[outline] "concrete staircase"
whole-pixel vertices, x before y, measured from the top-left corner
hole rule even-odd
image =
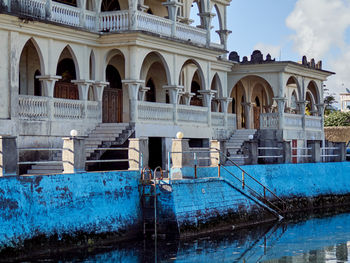
[[[134,132],[134,128],[128,123],[101,123],[91,132],[85,140],[86,154],[86,159],[93,160],[98,160],[102,156],[105,151],[93,150],[103,147],[103,148],[116,146],[117,145],[122,145]],[[37,164],[32,166],[27,172],[28,175],[59,174],[63,172],[63,166],[60,162],[56,164]],[[62,161],[62,152],[56,152],[52,157],[52,161]]]
[[[244,165],[244,155],[242,149],[242,148],[244,141],[248,141],[250,136],[254,136],[257,130],[251,129],[239,129],[234,132],[234,133],[229,139],[226,143],[227,155],[229,155],[229,158],[238,165]],[[233,164],[228,161],[227,160],[226,165],[231,165]]]

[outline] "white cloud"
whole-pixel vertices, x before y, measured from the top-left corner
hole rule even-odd
[[[288,27],[295,31],[295,33],[292,37],[296,51],[301,55],[306,55],[309,57],[313,57],[318,60],[320,59],[334,46],[341,48],[345,47],[344,39],[345,31],[350,25],[350,0],[298,0],[295,6],[295,8],[286,20],[286,23]]]
[[[281,47],[279,46],[270,45],[262,43],[259,43],[254,46],[255,51],[256,50],[260,50],[265,57],[268,54],[270,54],[272,58],[276,58],[276,60],[278,60],[280,56]]]

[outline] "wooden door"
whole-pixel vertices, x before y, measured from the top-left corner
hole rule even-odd
[[[254,129],[260,129],[260,107],[253,107],[254,119]]]
[[[123,93],[121,89],[111,88],[106,88],[104,89],[103,98],[103,122],[106,123],[117,123],[122,122],[122,105]]]
[[[59,81],[55,83],[54,96],[55,98],[70,99],[75,100],[79,100],[79,94],[77,85],[67,82],[59,82]]]

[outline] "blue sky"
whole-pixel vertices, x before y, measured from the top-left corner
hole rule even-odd
[[[316,61],[323,60],[323,69],[333,71],[338,74],[332,77],[325,83],[331,92],[338,96],[339,92],[345,92],[345,88],[350,88],[350,0],[232,0],[230,7],[228,9],[228,29],[232,31],[228,43],[228,49],[231,51],[237,51],[241,57],[250,55],[254,49],[260,49],[265,55],[269,53],[278,60],[285,60],[300,61],[303,55],[307,55],[308,59],[315,58]],[[213,26],[217,28],[217,23],[214,18]]]

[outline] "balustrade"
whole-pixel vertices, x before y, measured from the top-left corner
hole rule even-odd
[[[84,109],[85,105],[84,101],[75,100],[61,99],[54,99],[54,118],[58,119],[62,119],[75,120],[82,119],[84,115]]]
[[[236,114],[228,114],[227,117],[227,125],[228,127],[236,129],[237,125],[237,121]]]
[[[320,130],[322,127],[322,118],[318,116],[305,116],[305,125],[306,129],[311,129]]]
[[[100,31],[107,31],[112,32],[119,31],[128,30],[129,24],[129,14],[128,10],[123,10],[125,11],[109,12],[105,12],[101,14],[99,19],[100,23]]]
[[[146,121],[154,122],[152,121],[163,122],[172,122],[173,120],[173,104],[156,103],[140,101],[138,103],[138,119],[141,121]]]
[[[147,31],[165,36],[171,36],[171,30],[172,22],[171,20],[156,16],[141,12],[138,12],[137,16],[138,22],[138,29],[141,30]]]
[[[261,114],[260,115],[260,129],[278,129],[279,123],[279,118],[278,113],[263,113]]]
[[[18,114],[20,119],[39,120],[47,120],[48,118],[48,102],[47,98],[34,96],[20,95],[19,98],[19,105]]]
[[[284,118],[284,125],[286,128],[295,129],[297,130],[302,129],[303,125],[302,127],[303,120],[303,116],[298,114],[291,114],[285,113]]]
[[[52,15],[51,20],[55,22],[64,24],[72,26],[80,26],[80,9],[78,8],[55,2],[52,2]]]
[[[22,14],[35,17],[42,19],[46,18],[45,17],[45,9],[46,1],[44,0],[20,0],[16,2],[14,2],[12,3],[13,7],[19,11]]]
[[[177,23],[176,28],[176,37],[183,40],[188,41],[190,41],[199,44],[205,45],[206,43],[206,30],[190,26],[185,24],[179,23]]]
[[[177,110],[177,116],[178,116],[177,120],[180,122],[188,122],[204,124],[208,124],[208,108],[206,107],[192,106],[182,105],[178,105]]]
[[[92,101],[88,101],[87,104],[87,109],[86,116],[87,114],[87,119],[97,120],[101,119],[101,107],[99,103],[100,102]]]

